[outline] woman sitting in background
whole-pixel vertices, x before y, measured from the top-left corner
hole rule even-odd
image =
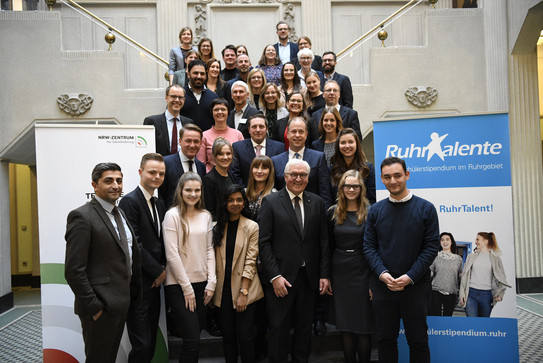
[[[226,363],[238,363],[238,349],[241,356],[241,363],[248,363],[255,362],[255,331],[254,327],[256,307],[254,303],[264,296],[261,284],[256,269],[256,261],[258,254],[259,227],[257,223],[248,218],[249,214],[247,207],[248,203],[243,187],[236,185],[231,185],[226,189],[221,206],[217,212],[217,222],[213,229],[213,245],[215,249],[217,278],[217,284],[212,303],[219,308],[218,315],[221,324],[223,336],[223,349]]]

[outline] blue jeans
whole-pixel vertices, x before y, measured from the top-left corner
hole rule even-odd
[[[469,292],[467,301],[466,306],[466,317],[490,317],[492,309],[492,305],[493,299],[491,290],[481,290],[473,288],[469,288]]]

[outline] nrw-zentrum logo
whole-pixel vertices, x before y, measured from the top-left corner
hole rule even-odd
[[[412,143],[408,146],[404,145],[391,144],[387,145],[386,157],[413,158],[426,158],[426,161],[430,161],[435,155],[444,161],[445,157],[456,156],[489,155],[500,155],[503,146],[500,142],[492,143],[487,140],[481,143],[466,144],[456,141],[451,144],[442,144],[449,134],[440,135],[436,132],[432,132],[429,137],[430,141],[426,146],[422,146]]]
[[[137,136],[136,139],[136,147],[140,148],[144,147],[143,148],[148,146],[146,139],[141,136]]]

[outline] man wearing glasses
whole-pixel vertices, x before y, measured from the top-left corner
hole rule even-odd
[[[185,103],[185,92],[181,85],[174,84],[166,88],[166,94],[165,98],[167,103],[167,108],[165,112],[157,115],[149,116],[144,119],[144,125],[153,125],[155,128],[156,151],[163,156],[177,153],[179,145],[179,131],[186,123],[193,123],[192,119],[180,115],[180,111]]]
[[[280,59],[283,64],[290,61],[294,62],[297,56],[299,49],[297,44],[289,41],[290,32],[290,28],[288,24],[284,21],[280,21],[276,26],[276,32],[278,36],[278,43],[274,44],[277,53]]]
[[[293,159],[298,159],[306,161],[310,167],[310,173],[308,174],[306,183],[308,191],[318,195],[323,199],[326,210],[332,205],[332,197],[329,171],[326,162],[325,153],[304,147],[308,136],[307,123],[303,117],[297,117],[290,120],[287,125],[287,138],[289,141],[289,150],[273,157],[272,160],[275,170],[275,185],[278,190],[285,187],[285,180],[284,169],[288,162]]]
[[[292,362],[308,362],[311,346],[311,333],[315,292],[318,288],[321,295],[329,292],[329,261],[328,232],[323,199],[306,190],[310,176],[310,164],[303,160],[292,158],[281,171],[284,176],[285,188],[264,198],[258,220],[260,231],[259,236],[259,251],[263,268],[263,277],[271,282],[266,288],[266,295],[270,316],[268,348],[270,362],[287,362],[289,349],[288,344],[290,327],[295,326],[290,352]],[[298,128],[303,126],[293,125]]]
[[[326,81],[330,80],[334,80],[339,84],[341,91],[341,95],[339,99],[339,104],[352,109],[353,107],[353,95],[351,82],[348,76],[340,74],[334,71],[337,64],[336,55],[333,51],[328,51],[323,54],[322,59],[322,64],[324,75]]]

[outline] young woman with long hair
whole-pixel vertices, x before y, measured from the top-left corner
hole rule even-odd
[[[332,279],[331,284],[333,295],[337,330],[341,332],[342,336],[345,362],[349,363],[362,362],[370,362],[371,352],[371,334],[375,329],[375,324],[371,302],[369,286],[369,279],[371,271],[362,251],[365,225],[369,204],[365,196],[365,189],[362,174],[356,170],[347,170],[339,181],[337,205],[331,207],[328,213],[330,241],[333,250],[332,259]]]
[[[260,108],[265,115],[268,123],[268,134],[271,139],[276,140],[278,136],[275,134],[277,131],[276,126],[278,119],[288,116],[289,112],[283,105],[284,105],[280,97],[280,92],[278,86],[272,83],[267,83],[262,88],[259,100]]]
[[[319,75],[312,70],[306,74],[305,79],[305,83],[307,90],[305,95],[308,106],[307,112],[311,116],[313,112],[318,110],[326,106],[326,102],[325,102],[321,88],[321,81]]]
[[[249,202],[248,207],[252,219],[256,221],[260,210],[261,203],[263,198],[271,193],[277,191],[274,189],[275,179],[275,171],[273,163],[269,157],[265,155],[261,155],[255,157],[251,163],[250,168],[250,172],[246,190],[247,196]]]
[[[185,68],[185,64],[184,60],[188,51],[191,50],[199,51],[195,46],[192,46],[193,37],[193,33],[191,27],[185,27],[180,30],[179,34],[180,46],[177,46],[171,49],[169,57],[169,80],[171,85],[173,81],[173,76],[174,72]]]
[[[213,44],[211,40],[211,39],[203,37],[199,42],[198,45],[198,53],[199,59],[205,62],[213,58],[215,58]]]
[[[258,247],[259,229],[258,224],[249,218],[248,201],[242,186],[235,184],[228,187],[224,194],[223,201],[217,211],[217,222],[213,229],[213,244],[216,256],[217,286],[213,300],[213,304],[219,308],[218,315],[222,327],[224,356],[227,363],[237,363],[239,350],[242,363],[250,363],[255,362],[255,331],[254,327],[256,308],[255,302],[261,299],[264,295],[256,268],[256,262],[258,254]]]
[[[206,87],[210,90],[217,94],[220,98],[224,98],[224,89],[226,82],[222,80],[220,76],[221,68],[220,61],[214,58],[210,58],[206,63],[207,74],[207,78]]]
[[[249,97],[248,102],[250,106],[259,109],[260,105],[259,100],[261,91],[266,81],[265,75],[263,70],[259,68],[254,68],[249,72],[247,80],[248,80],[247,84],[249,89]]]
[[[215,262],[215,255],[212,242],[212,218],[209,212],[204,209],[202,185],[202,181],[199,175],[193,172],[185,172],[180,178],[176,189],[172,208],[167,211],[163,224],[164,243],[167,262],[166,269],[165,296],[172,313],[172,319],[183,340],[179,362],[198,362],[200,333],[205,324],[205,306],[210,302],[214,292],[216,283]]]
[[[343,128],[341,116],[335,107],[326,107],[322,113],[318,128],[321,137],[312,143],[312,148],[325,153],[327,164],[329,168],[331,165],[331,159],[334,154],[338,134]]]
[[[275,48],[273,44],[268,44],[264,49],[261,57],[258,63],[257,67],[263,70],[266,78],[266,82],[274,84],[278,86],[280,85],[281,77],[282,65],[281,61],[278,56]]]

